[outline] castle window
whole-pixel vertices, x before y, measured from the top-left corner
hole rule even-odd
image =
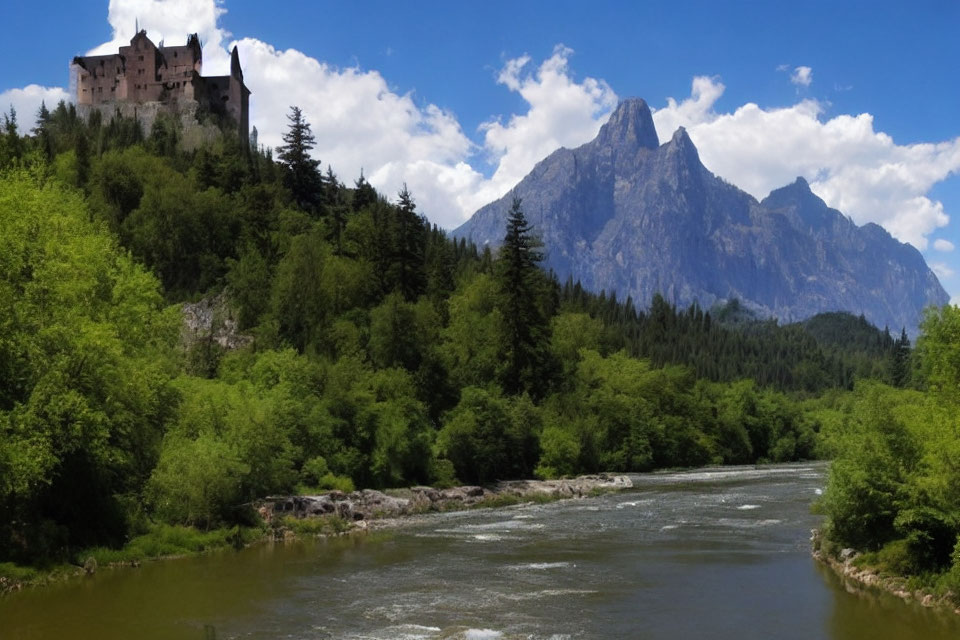
[[[144,61],[144,56],[140,55],[142,56],[139,56],[139,61]]]

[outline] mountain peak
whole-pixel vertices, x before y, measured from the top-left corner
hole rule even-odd
[[[679,126],[677,130],[674,133],[671,139],[671,143],[681,146],[694,146],[684,126]]]
[[[805,178],[798,176],[794,182],[774,190],[762,201],[764,206],[770,209],[777,209],[789,206],[799,206],[802,204],[807,206],[814,205],[818,208],[826,208],[826,206],[820,198],[814,194]]]
[[[655,149],[660,145],[649,107],[643,99],[637,98],[630,98],[621,101],[599,133],[598,140],[601,145],[609,145],[626,146]]]
[[[682,164],[692,168],[700,165],[699,153],[684,127],[680,126],[675,132],[669,142],[665,146],[671,154],[682,159]]]

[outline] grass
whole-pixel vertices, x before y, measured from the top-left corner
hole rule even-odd
[[[287,528],[298,536],[311,536],[338,535],[352,529],[351,523],[342,517],[331,515],[299,519],[292,516],[285,516],[274,523],[274,528]]]
[[[42,569],[21,566],[10,562],[0,563],[0,597],[5,593],[26,587],[54,583],[78,575],[82,570],[72,565],[53,565]]]
[[[84,562],[91,557],[100,566],[131,564],[156,558],[194,555],[216,549],[243,546],[261,537],[264,532],[262,528],[242,528],[237,526],[204,531],[189,527],[178,525],[156,524],[151,527],[149,532],[131,539],[124,547],[117,549],[99,547],[86,550],[77,555]]]

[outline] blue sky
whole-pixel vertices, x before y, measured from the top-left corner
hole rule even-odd
[[[504,192],[554,147],[579,145],[593,137],[619,97],[642,96],[653,106],[661,140],[668,139],[676,125],[686,125],[707,167],[761,199],[770,189],[804,174],[820,196],[861,223],[874,221],[921,249],[951,295],[960,297],[960,86],[958,79],[960,4],[954,0],[909,3],[877,2],[588,2],[343,2],[234,0],[214,5],[212,0],[115,0],[111,3],[32,3],[13,1],[0,28],[0,55],[19,64],[6,65],[0,79],[0,108],[13,103],[28,111],[41,97],[56,98],[56,87],[66,88],[68,59],[105,44],[104,51],[131,37],[136,17],[154,40],[181,41],[189,31],[199,31],[205,42],[205,71],[216,74],[226,63],[226,48],[237,42],[253,98],[253,120],[265,144],[277,143],[286,109],[293,101],[303,107],[318,136],[318,156],[350,183],[361,169],[388,193],[407,180],[424,213],[445,226],[455,226],[476,207]]]

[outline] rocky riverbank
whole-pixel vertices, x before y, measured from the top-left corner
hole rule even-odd
[[[450,511],[489,506],[501,506],[527,500],[540,500],[544,501],[587,497],[598,493],[632,488],[632,481],[625,475],[597,474],[570,479],[537,481],[533,480],[505,481],[489,487],[465,486],[442,489],[420,486],[386,492],[369,489],[347,493],[337,490],[317,495],[271,496],[256,505],[258,513],[268,525],[280,519],[291,517],[299,520],[324,517],[336,517],[348,522],[358,523],[361,528],[369,521],[428,513]]]
[[[508,505],[531,501],[547,501],[589,497],[601,493],[631,488],[632,481],[625,475],[597,474],[570,479],[541,481],[531,480],[505,481],[489,487],[465,486],[442,489],[421,486],[383,492],[369,489],[351,492],[333,491],[316,495],[271,496],[254,504],[265,525],[245,529],[235,528],[202,533],[206,537],[216,537],[218,532],[224,533],[219,541],[206,541],[196,549],[176,553],[138,554],[130,545],[120,550],[95,550],[107,556],[100,562],[93,556],[87,557],[83,565],[63,565],[54,569],[41,571],[9,565],[0,565],[0,595],[29,586],[36,586],[93,574],[98,568],[137,567],[144,561],[176,558],[232,546],[245,546],[271,540],[293,539],[303,535],[338,535],[366,530],[369,522],[384,528],[398,526],[412,516],[429,513]],[[179,539],[198,533],[192,529],[166,526]],[[147,547],[170,548],[166,541],[155,537]]]
[[[883,574],[874,567],[860,566],[856,561],[862,554],[851,548],[842,549],[837,556],[827,551],[821,531],[814,528],[811,538],[813,549],[812,554],[815,559],[831,569],[844,580],[847,591],[854,592],[858,589],[869,588],[882,590],[906,601],[914,600],[925,607],[933,607],[951,610],[960,616],[960,603],[957,594],[949,593],[939,596],[920,589],[911,589],[906,577]]]

